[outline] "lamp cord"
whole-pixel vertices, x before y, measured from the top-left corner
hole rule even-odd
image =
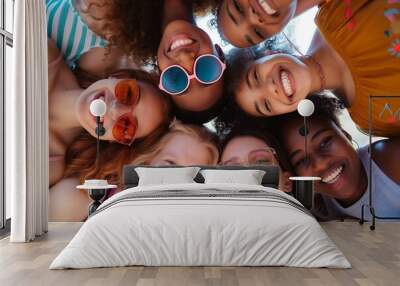
[[[305,160],[308,164],[308,157],[307,142],[307,137],[308,133],[307,124],[306,118],[304,115],[304,121],[305,137],[304,135],[305,141]]]
[[[99,167],[100,155],[100,142],[99,138],[100,130],[99,125],[100,127],[100,118],[98,115],[96,118],[97,127],[96,129],[97,141],[96,158],[96,169],[100,168]]]

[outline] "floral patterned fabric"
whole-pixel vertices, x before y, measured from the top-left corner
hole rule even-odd
[[[316,17],[316,23],[325,40],[332,46],[343,59],[350,69],[356,87],[356,96],[349,111],[353,120],[362,131],[368,133],[369,127],[369,101],[370,95],[377,96],[372,101],[372,135],[389,137],[400,136],[400,0],[332,0],[322,5]],[[388,98],[384,96],[399,96],[396,98]]]

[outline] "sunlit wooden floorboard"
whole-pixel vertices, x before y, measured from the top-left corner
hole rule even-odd
[[[57,254],[64,248],[80,227],[82,223],[49,223],[49,233],[31,243],[10,243],[8,238],[0,240],[0,286],[34,285],[80,286],[97,285],[176,286],[184,285],[203,286],[219,285],[234,286],[249,286],[278,285],[298,286],[305,285],[311,286],[326,285],[350,285],[368,286],[372,285],[393,286],[400,286],[400,223],[378,223],[376,231],[370,231],[368,224],[361,226],[355,221],[321,223],[324,229],[343,252],[352,264],[353,268],[348,270],[332,269],[314,269],[279,267],[131,267],[76,270],[49,270],[48,267]]]

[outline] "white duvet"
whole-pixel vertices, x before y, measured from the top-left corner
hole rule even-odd
[[[280,266],[350,268],[350,264],[341,252],[330,239],[317,222],[295,199],[276,189],[250,185],[212,184],[180,184],[161,186],[145,186],[128,189],[110,198],[100,206],[97,212],[86,221],[72,240],[50,265],[50,269],[106,267],[135,265],[156,266]],[[171,191],[177,190],[173,196],[162,196]],[[201,196],[190,196],[192,192]]]

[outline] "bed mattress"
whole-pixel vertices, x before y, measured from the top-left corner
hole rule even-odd
[[[214,184],[194,184],[187,184],[156,186],[142,186],[128,189],[113,196],[103,203],[99,208],[84,224],[72,240],[50,265],[50,269],[109,267],[136,265],[153,266],[279,266],[349,268],[350,264],[342,253],[330,239],[312,215],[294,198],[276,189],[254,185]]]

